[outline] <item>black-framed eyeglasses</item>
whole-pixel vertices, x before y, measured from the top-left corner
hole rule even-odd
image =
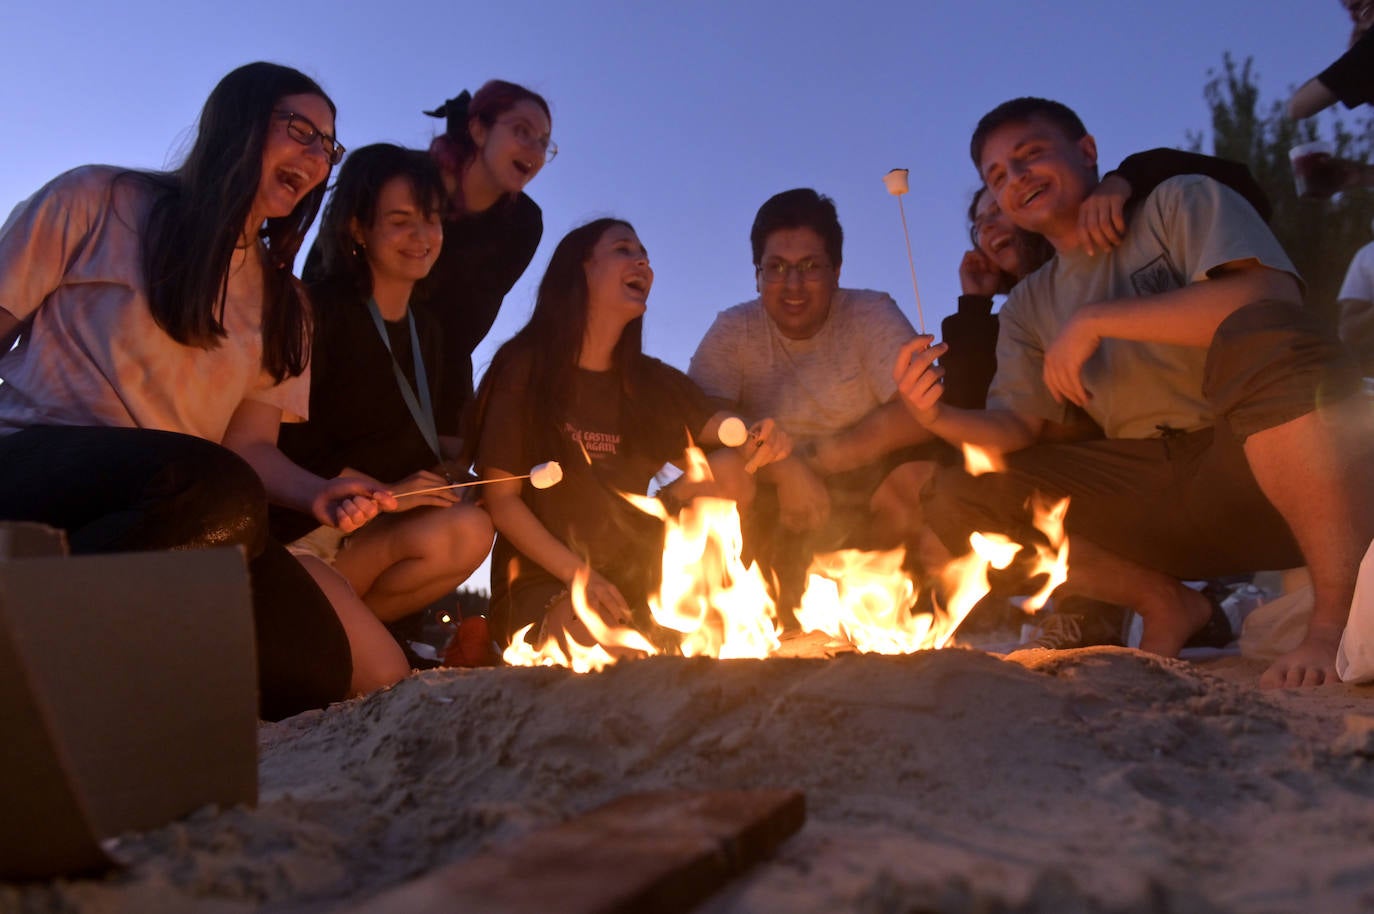
[[[783,260],[766,260],[758,268],[759,276],[762,282],[772,284],[785,282],[789,274],[796,272],[803,281],[817,281],[826,277],[831,268],[829,264],[823,261],[808,258],[794,264]]]
[[[332,165],[337,165],[344,157],[346,149],[334,136],[322,131],[307,117],[301,114],[285,110],[275,110],[273,116],[287,120],[286,129],[289,137],[300,144],[307,147],[318,140],[324,153]]]
[[[527,148],[540,150],[543,154],[545,163],[552,161],[558,154],[559,145],[547,136],[539,136],[531,124],[522,118],[516,118],[499,119],[497,123],[509,125],[514,136],[519,143]]]

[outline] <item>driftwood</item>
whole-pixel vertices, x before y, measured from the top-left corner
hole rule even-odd
[[[628,795],[566,822],[533,833],[506,845],[447,866],[346,910],[348,914],[428,914],[464,910],[496,914],[621,914],[625,912],[686,912],[772,851],[805,822],[805,802],[801,792],[780,790],[694,792],[668,791]]]

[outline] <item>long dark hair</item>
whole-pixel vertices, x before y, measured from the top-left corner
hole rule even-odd
[[[519,84],[494,78],[483,84],[474,95],[464,91],[435,110],[425,113],[446,119],[446,130],[431,142],[430,153],[441,167],[455,175],[461,175],[476,156],[478,149],[470,130],[470,120],[476,119],[490,131],[499,117],[523,101],[530,101],[537,105],[552,122],[552,115],[547,101],[539,94]],[[459,199],[453,202],[461,203],[461,187],[457,192]]]
[[[403,177],[409,181],[416,203],[426,217],[441,209],[444,198],[444,187],[437,166],[425,152],[379,142],[351,151],[340,168],[322,218],[318,241],[321,258],[320,280],[334,282],[349,281],[365,300],[372,294],[372,278],[365,251],[356,244],[351,226],[354,219],[363,226],[372,226],[377,216],[378,201],[384,186],[394,178]]]
[[[285,95],[316,94],[335,112],[334,104],[315,81],[296,70],[272,63],[256,62],[238,68],[221,79],[207,99],[200,116],[196,138],[183,163],[162,181],[166,188],[151,213],[142,251],[151,313],[162,329],[182,345],[214,348],[225,335],[224,310],[231,261],[249,215],[260,183],[263,152],[275,107]],[[325,181],[320,183],[285,217],[268,219],[260,234],[268,250],[263,279],[263,367],[276,382],[304,371],[309,355],[310,313],[291,273],[296,254],[323,201]]]
[[[580,455],[565,454],[559,435],[574,380],[589,315],[589,293],[585,266],[600,238],[615,225],[634,230],[626,220],[602,217],[572,230],[557,244],[538,289],[535,306],[528,323],[499,349],[482,381],[465,438],[475,454],[481,431],[487,421],[517,421],[531,423],[540,452],[580,461]],[[647,451],[662,446],[662,442],[686,439],[677,417],[687,414],[680,405],[690,399],[690,379],[642,353],[643,316],[626,323],[612,353],[612,368],[622,392],[622,426],[637,433],[622,438],[627,451]],[[489,417],[488,408],[494,383],[527,382],[528,398],[519,417]]]

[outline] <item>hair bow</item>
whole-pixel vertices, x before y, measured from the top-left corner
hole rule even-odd
[[[457,96],[447,100],[444,104],[433,110],[423,111],[427,116],[446,119],[446,134],[462,137],[467,129],[468,109],[472,96],[469,91],[464,90]]]

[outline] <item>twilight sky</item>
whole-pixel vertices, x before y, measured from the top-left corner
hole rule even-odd
[[[1223,52],[1254,57],[1264,98],[1275,99],[1328,64],[1344,46],[1348,25],[1337,0],[1103,2],[955,0],[781,4],[710,0],[682,3],[346,2],[238,0],[232,3],[14,1],[0,11],[0,122],[6,125],[0,172],[0,211],[10,207],[62,170],[91,161],[154,168],[174,161],[210,88],[230,68],[258,58],[294,65],[318,79],[339,106],[338,134],[350,148],[381,140],[424,146],[440,123],[419,113],[494,75],[524,83],[550,99],[560,154],[528,188],[546,217],[543,244],[476,359],[480,372],[496,346],[523,323],[552,247],[568,229],[598,215],[616,215],[631,220],[648,248],[657,276],[646,324],[646,350],[683,368],[717,310],[754,296],[748,229],[758,205],[776,191],[808,184],[835,198],[846,234],[842,285],[887,290],[917,323],[897,206],[880,181],[890,167],[911,168],[911,192],[905,199],[927,325],[955,307],[958,262],[966,244],[964,210],[977,182],[967,153],[969,133],[982,113],[1009,97],[1030,94],[1058,98],[1076,109],[1095,136],[1106,168],[1140,148],[1185,144],[1185,131],[1208,125],[1201,89],[1208,69],[1220,66]]]

